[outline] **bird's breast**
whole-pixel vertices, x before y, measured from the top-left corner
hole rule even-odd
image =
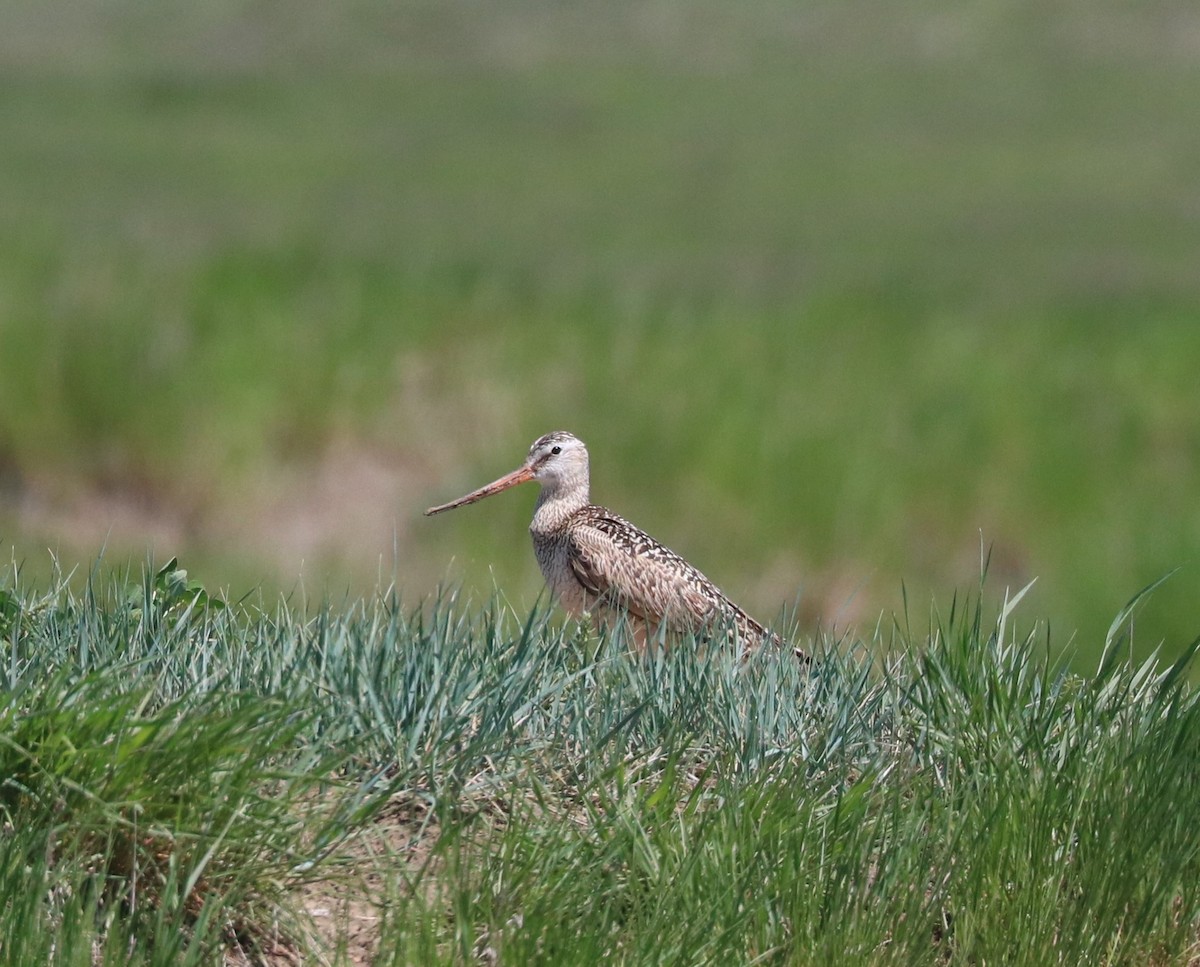
[[[568,542],[565,534],[544,535],[534,532],[532,536],[535,553],[540,569],[550,590],[564,609],[575,617],[587,610],[586,592],[576,577],[570,563]]]

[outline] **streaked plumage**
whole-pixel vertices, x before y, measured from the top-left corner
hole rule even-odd
[[[589,502],[589,466],[586,446],[569,432],[555,431],[535,440],[524,463],[517,470],[459,499],[427,510],[427,516],[461,506],[533,479],[542,484],[530,529],[537,560],[549,587],[565,610],[576,616],[591,615],[606,624],[624,615],[631,618],[639,646],[662,632],[673,636],[735,630],[742,649],[754,648],[766,640],[781,646],[783,642],[740,608],[694,566],[632,524],[607,509]]]

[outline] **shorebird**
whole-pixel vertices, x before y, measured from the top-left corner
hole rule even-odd
[[[537,481],[541,486],[530,528],[536,558],[550,590],[567,613],[578,618],[590,616],[602,624],[612,624],[626,617],[630,622],[639,648],[658,636],[709,635],[725,630],[736,634],[740,652],[767,642],[783,646],[783,641],[740,608],[697,568],[626,520],[589,500],[589,455],[584,443],[569,432],[555,431],[536,439],[521,467],[453,501],[425,510],[429,516],[470,504],[526,482]]]

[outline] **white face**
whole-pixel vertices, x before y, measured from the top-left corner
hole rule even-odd
[[[532,446],[525,464],[533,470],[534,479],[542,483],[555,483],[578,477],[581,473],[586,475],[588,467],[588,454],[585,446],[577,437],[563,431],[557,431],[539,438]]]

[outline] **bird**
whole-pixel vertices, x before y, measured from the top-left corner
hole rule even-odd
[[[583,442],[570,432],[554,431],[537,438],[519,468],[457,499],[425,510],[426,517],[468,505],[526,482],[537,481],[541,488],[529,530],[538,564],[552,594],[567,613],[576,618],[590,618],[607,627],[628,619],[638,649],[645,650],[649,642],[686,637],[711,637],[723,631],[734,634],[742,655],[765,643],[788,647],[784,641],[736,604],[695,566],[636,526],[606,508],[590,502],[589,453]],[[808,660],[801,650],[794,649],[797,657]]]

